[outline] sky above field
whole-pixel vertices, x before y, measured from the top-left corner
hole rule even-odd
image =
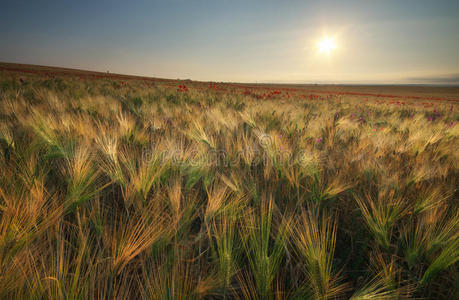
[[[459,84],[459,1],[426,0],[294,1],[217,0],[121,1],[27,1],[15,0],[2,3],[0,13],[0,61],[67,67],[127,74],[210,81],[318,83],[370,83]],[[318,46],[326,37],[335,44],[326,52]]]

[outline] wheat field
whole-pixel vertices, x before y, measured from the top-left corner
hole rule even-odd
[[[0,299],[405,299],[409,298],[450,299],[458,297],[459,221],[458,201],[459,171],[459,102],[447,97],[430,98],[350,92],[328,91],[309,92],[299,87],[257,86],[71,74],[29,73],[1,71],[0,80]]]

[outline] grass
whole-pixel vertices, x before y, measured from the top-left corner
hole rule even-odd
[[[423,100],[396,89],[399,94],[378,96],[353,90],[348,93],[317,87],[315,91],[297,87],[232,85],[103,76],[93,78],[90,73],[40,74],[1,71],[0,81],[0,297],[11,299],[47,298],[54,299],[128,298],[151,299],[453,299],[457,294],[459,247],[458,225],[459,147],[458,102],[442,98]]]

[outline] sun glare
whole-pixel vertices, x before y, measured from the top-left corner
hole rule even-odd
[[[330,54],[336,47],[334,39],[328,37],[324,37],[318,44],[319,52],[323,53]]]

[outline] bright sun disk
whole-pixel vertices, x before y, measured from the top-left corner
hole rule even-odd
[[[324,37],[318,44],[319,52],[328,54],[333,50],[337,47],[336,46],[333,38]]]

